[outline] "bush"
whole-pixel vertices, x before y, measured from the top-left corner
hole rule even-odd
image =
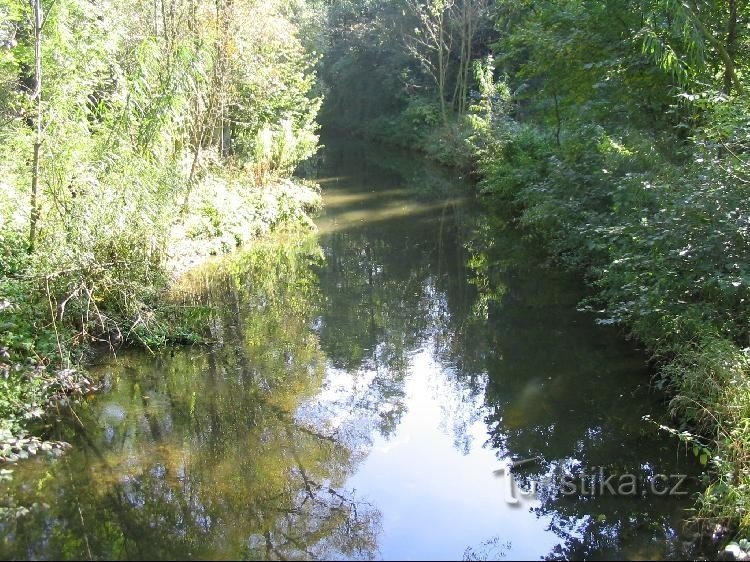
[[[626,132],[615,139],[600,127],[575,124],[559,149],[540,129],[507,121],[494,130],[495,140],[479,154],[482,193],[497,196],[519,208],[521,225],[543,238],[560,261],[583,270],[599,291],[585,303],[602,311],[601,323],[622,325],[649,348],[662,368],[657,385],[670,391],[672,410],[682,429],[678,435],[692,444],[697,457],[711,468],[713,477],[702,499],[703,514],[711,521],[736,526],[742,534],[750,532],[750,394],[750,313],[746,304],[750,298],[750,192],[742,169],[722,158],[722,149],[705,139],[664,156],[655,149],[660,140]]]

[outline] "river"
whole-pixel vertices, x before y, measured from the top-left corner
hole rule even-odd
[[[330,137],[315,169],[326,202],[314,234],[284,233],[187,278],[181,303],[190,303],[210,327],[212,344],[150,353],[127,351],[94,367],[104,386],[101,392],[61,414],[48,435],[71,442],[73,448],[58,459],[35,458],[15,466],[12,478],[1,483],[5,495],[0,512],[0,559],[240,558],[245,559],[617,559],[680,558],[691,553],[683,525],[697,488],[695,458],[644,415],[660,421],[668,409],[651,384],[645,355],[613,328],[597,324],[595,315],[578,310],[585,295],[580,278],[552,266],[537,244],[521,235],[495,204],[477,201],[469,184],[452,173],[405,152],[391,151],[351,139]]]

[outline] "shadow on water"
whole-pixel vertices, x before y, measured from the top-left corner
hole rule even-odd
[[[4,482],[5,498],[0,516],[0,558],[248,558],[253,559],[422,558],[648,558],[689,556],[681,532],[690,496],[563,494],[556,478],[602,470],[608,475],[633,474],[646,483],[657,474],[695,473],[693,461],[642,416],[663,414],[664,406],[649,392],[646,360],[614,331],[575,309],[582,296],[577,279],[546,267],[538,250],[511,228],[498,210],[479,205],[459,177],[409,155],[346,139],[330,138],[317,166],[326,201],[317,237],[290,233],[187,277],[179,301],[195,308],[196,319],[209,325],[213,344],[151,356],[129,352],[99,368],[106,390],[76,407],[76,418],[57,425],[51,433],[75,445],[62,459],[36,459],[18,466],[12,480]],[[521,459],[535,459],[514,469],[514,477],[497,471]],[[534,497],[521,494],[523,488],[545,479]]]
[[[358,461],[356,450],[322,424],[313,426],[296,417],[299,402],[316,394],[325,374],[324,358],[309,324],[319,298],[311,263],[321,258],[314,239],[283,240],[284,253],[275,245],[259,245],[253,251],[195,275],[189,282],[193,303],[207,308],[214,345],[156,356],[129,353],[100,369],[107,390],[95,400],[76,409],[81,422],[62,426],[60,437],[75,443],[75,451],[52,464],[37,462],[23,466],[24,476],[13,481],[16,502],[27,505],[33,500],[47,504],[4,524],[1,558],[244,558],[253,559],[324,558],[371,558],[380,514],[341,486]]]

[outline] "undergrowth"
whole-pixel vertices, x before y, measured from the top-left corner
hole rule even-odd
[[[307,213],[321,203],[317,187],[283,180],[261,187],[242,180],[240,175],[217,171],[205,176],[193,191],[189,211],[180,214],[177,197],[171,212],[160,213],[160,222],[131,221],[124,217],[125,230],[111,224],[97,227],[98,236],[83,241],[81,230],[73,230],[67,243],[56,238],[41,240],[36,252],[28,254],[25,234],[8,226],[0,231],[0,446],[0,460],[15,460],[28,454],[17,445],[32,439],[30,431],[58,401],[95,391],[96,383],[88,378],[83,367],[96,348],[112,349],[126,344],[152,350],[170,344],[196,343],[205,336],[201,307],[178,304],[166,297],[172,285],[182,274],[211,257],[229,253],[284,224],[312,224]],[[32,445],[32,452],[48,449]]]

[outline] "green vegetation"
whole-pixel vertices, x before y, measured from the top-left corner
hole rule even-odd
[[[173,279],[206,257],[227,252],[285,222],[306,221],[305,212],[318,203],[317,189],[288,181],[297,164],[317,151],[316,118],[321,99],[313,92],[316,58],[298,27],[307,17],[305,5],[285,2],[239,3],[229,1],[177,0],[92,3],[85,0],[0,0],[0,365],[0,440],[25,431],[32,420],[41,416],[52,396],[89,389],[91,382],[68,369],[79,366],[93,343],[113,345],[125,342],[151,348],[172,341],[196,341],[202,334],[189,328],[189,310],[169,304],[165,296]]]
[[[133,343],[146,347],[202,339],[203,306],[187,307],[165,297],[173,279],[207,256],[225,253],[284,222],[306,221],[305,210],[317,202],[316,192],[288,181],[298,164],[316,153],[316,114],[325,125],[417,150],[480,177],[479,190],[497,208],[513,210],[526,233],[543,241],[558,261],[583,272],[596,291],[584,305],[600,314],[599,323],[619,325],[648,347],[659,370],[654,383],[670,395],[674,432],[710,471],[699,517],[710,532],[719,525],[745,537],[750,531],[750,265],[750,96],[744,86],[750,60],[750,3],[746,0],[365,0],[327,1],[137,0],[93,4],[86,0],[0,0],[0,440],[24,431],[55,395],[86,391],[93,382],[65,368],[79,364],[91,343]],[[496,234],[488,221],[468,263],[489,269],[491,257],[482,253]]]
[[[178,286],[177,303],[184,289],[189,303],[201,307],[206,316],[196,326],[211,326],[210,340],[223,343],[156,353],[125,354],[105,367],[113,382],[104,400],[83,402],[76,410],[77,419],[63,425],[61,438],[72,441],[83,432],[87,439],[58,462],[25,464],[23,477],[10,481],[12,504],[0,506],[0,558],[22,558],[30,544],[40,558],[167,559],[211,558],[285,559],[345,557],[371,559],[376,549],[379,512],[342,486],[357,463],[356,444],[339,437],[334,427],[317,427],[295,415],[296,409],[317,396],[325,374],[325,358],[315,334],[309,331],[320,298],[312,265],[321,260],[315,236],[279,232],[218,264],[206,264],[185,275]]]
[[[509,112],[493,126],[491,142],[478,153],[483,191],[519,205],[521,223],[543,239],[563,262],[584,270],[597,292],[590,304],[603,313],[600,322],[621,324],[650,349],[661,369],[655,385],[668,389],[679,435],[710,470],[712,479],[700,503],[709,532],[718,522],[744,534],[750,532],[748,443],[750,377],[747,349],[749,338],[747,308],[750,256],[748,233],[747,100],[732,70],[742,67],[743,59],[735,55],[729,67],[712,39],[728,27],[726,50],[737,52],[731,43],[731,28],[738,26],[735,2],[715,2],[698,15],[685,3],[655,8],[645,6],[568,4],[565,11],[552,2],[536,13],[516,17],[513,32],[499,43],[506,67],[518,77],[508,85],[515,92],[522,84],[537,83],[537,100],[552,97],[547,103],[530,103],[528,89],[517,102],[529,116]]]
[[[512,207],[527,234],[542,239],[559,261],[583,272],[597,292],[583,305],[600,313],[599,323],[620,325],[649,348],[659,369],[654,385],[669,392],[676,433],[709,469],[710,479],[700,503],[700,518],[709,534],[719,524],[745,536],[750,530],[750,373],[748,299],[750,295],[749,200],[750,98],[744,86],[750,55],[747,30],[750,4],[741,0],[708,0],[703,2],[548,0],[540,2],[458,0],[396,1],[382,3],[352,2],[331,15],[335,38],[323,75],[331,87],[322,115],[324,122],[374,138],[424,151],[437,160],[471,170],[480,177],[480,192],[500,208]],[[351,100],[352,83],[360,84],[360,98]],[[495,234],[488,228],[482,233],[489,241]]]

